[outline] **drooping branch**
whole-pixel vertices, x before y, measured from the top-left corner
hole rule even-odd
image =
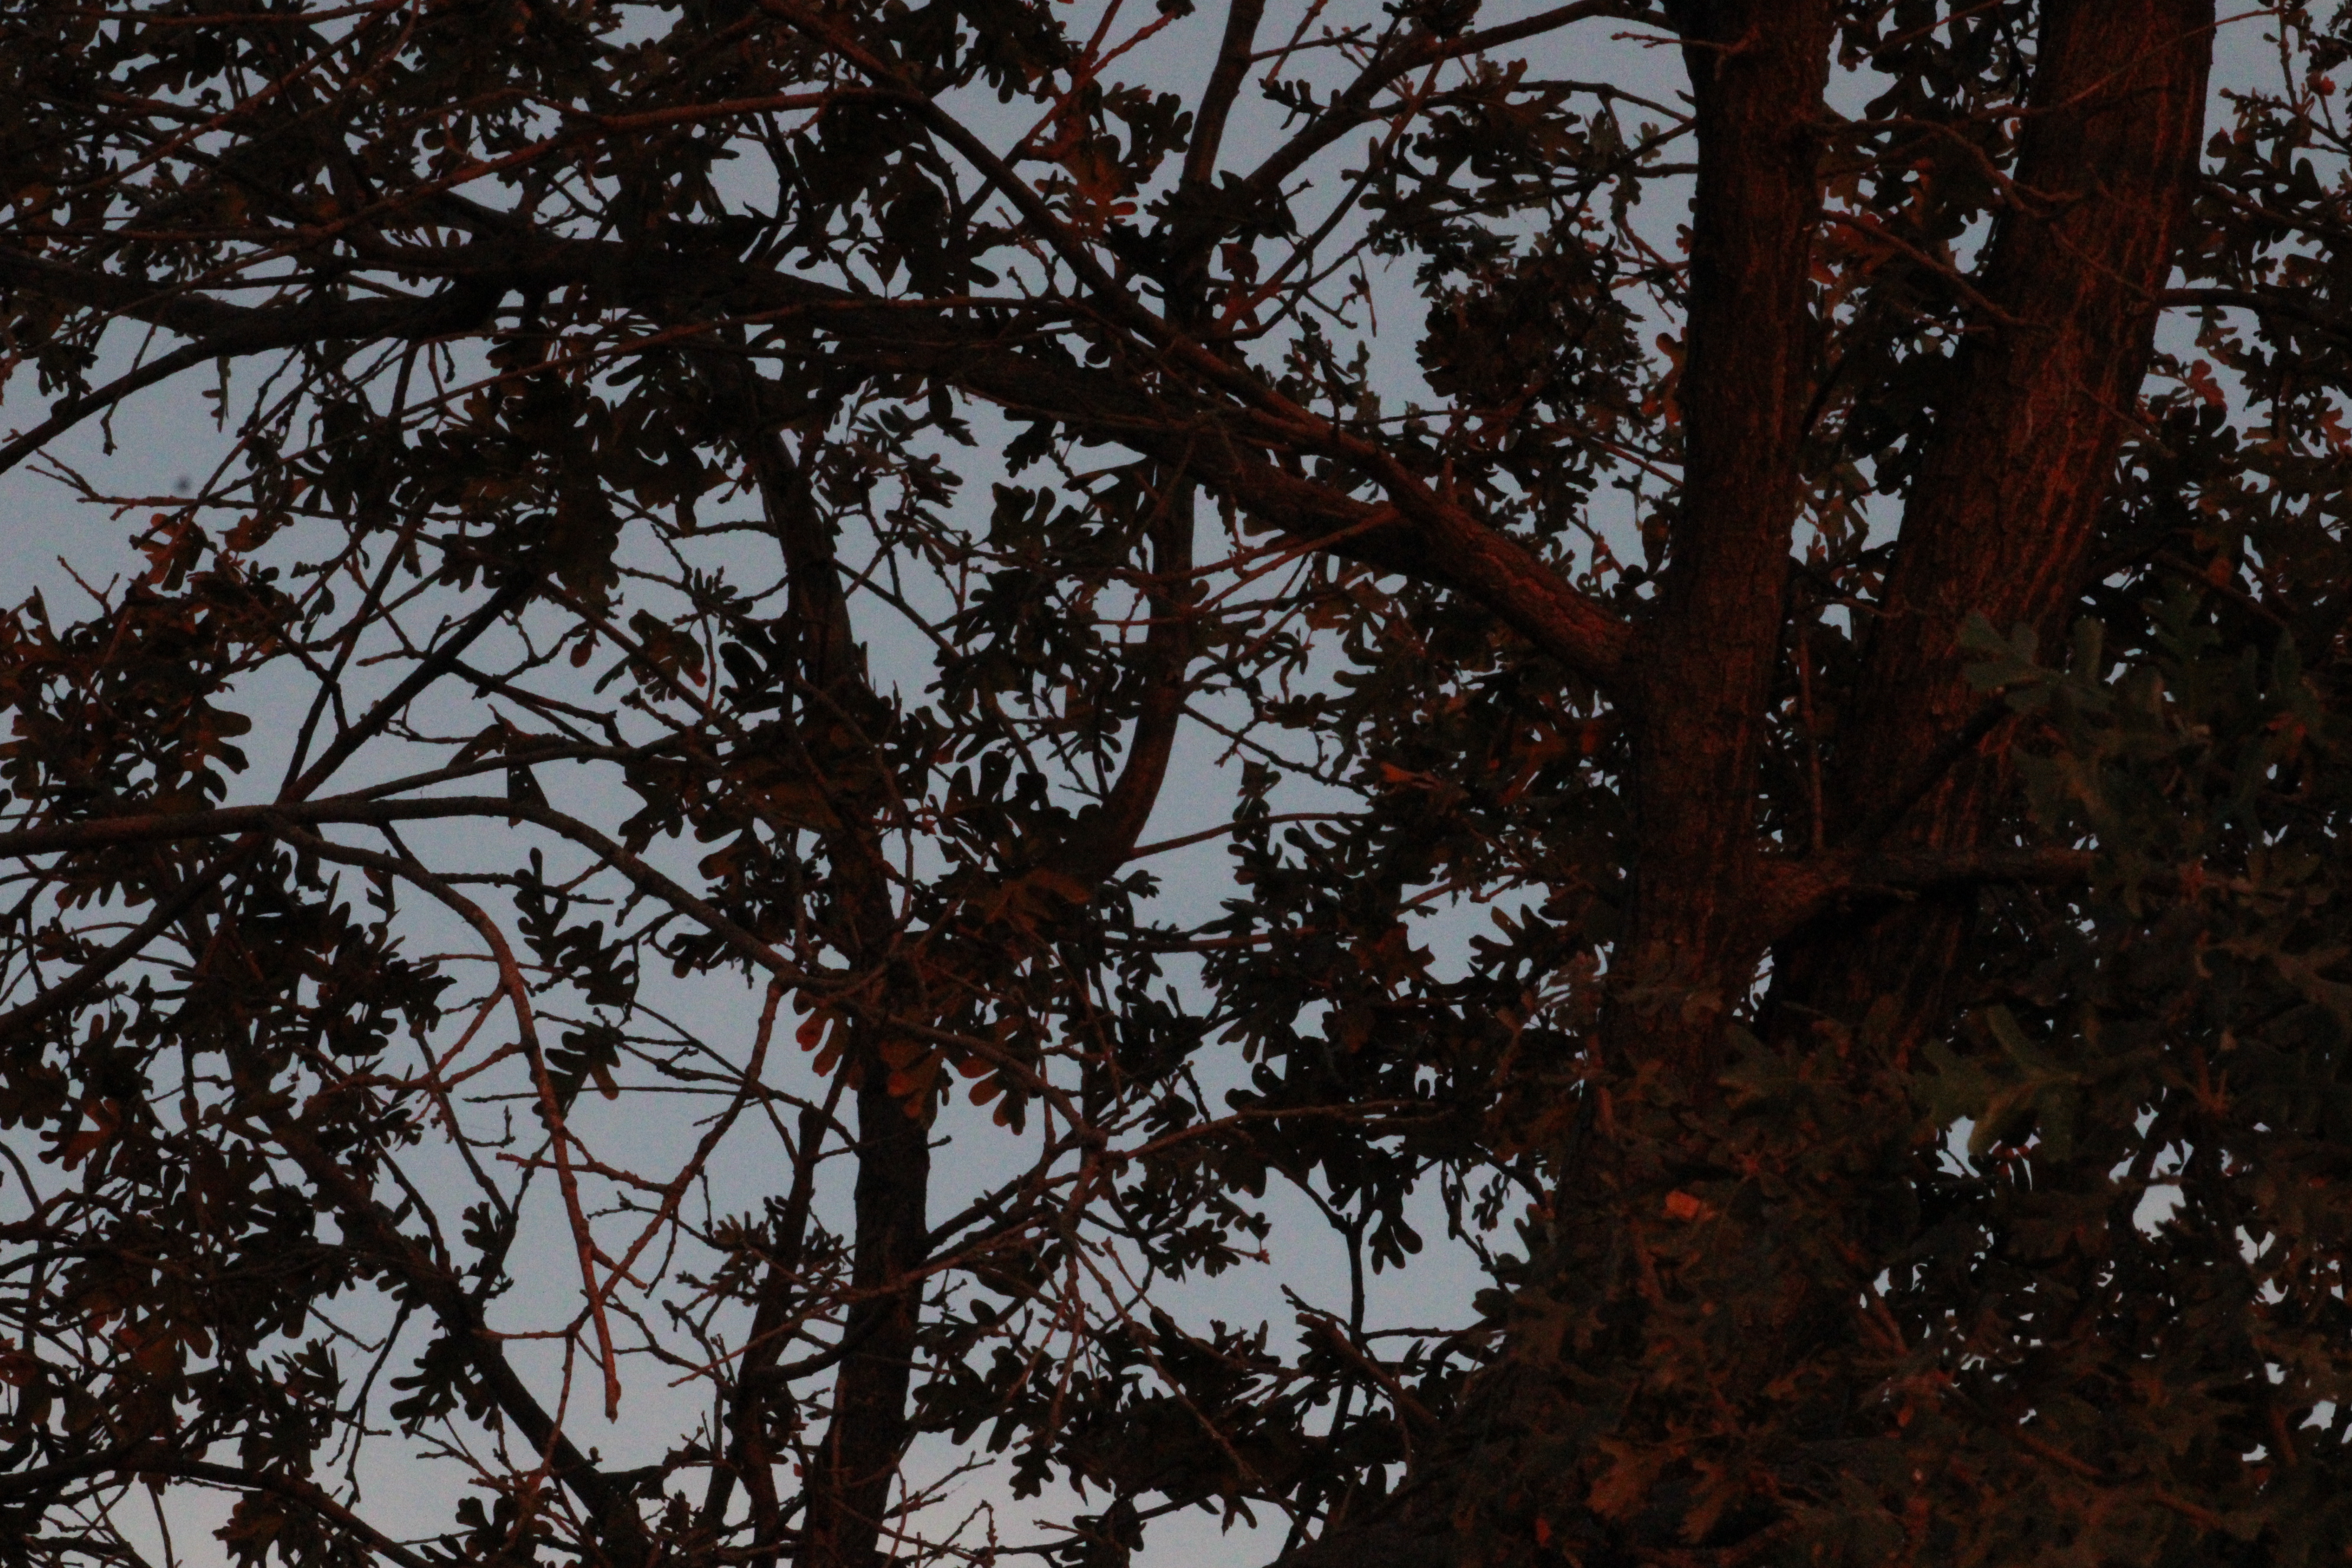
[[[1289,404],[1237,367],[1194,353],[1169,362],[1169,369],[1189,379],[1209,373],[1213,384],[1174,402],[1143,390],[1135,379],[1023,347],[1019,306],[1003,327],[980,309],[914,317],[895,303],[720,258],[698,257],[686,268],[643,246],[517,235],[501,246],[482,245],[404,262],[467,281],[431,300],[349,307],[348,313],[307,315],[304,336],[426,338],[475,323],[502,295],[586,287],[620,306],[710,323],[684,331],[715,332],[727,321],[791,314],[830,339],[844,361],[878,375],[932,374],[1020,416],[1055,422],[1077,436],[1118,443],[1163,463],[1181,464],[1206,489],[1304,545],[1469,595],[1543,651],[1603,687],[1615,687],[1631,635],[1620,617],[1580,592],[1526,543],[1482,519],[1383,452]],[[236,307],[199,296],[160,295],[113,278],[0,249],[0,273],[31,292],[107,306],[132,319],[205,334],[203,360],[285,344],[303,307]],[[1331,483],[1285,470],[1276,452],[1328,456],[1386,490],[1386,503],[1369,502]],[[1221,383],[1236,381],[1255,401],[1237,406]],[[103,411],[94,395],[74,417]],[[677,328],[648,349],[671,348]],[[124,397],[137,388],[118,384],[108,392]]]

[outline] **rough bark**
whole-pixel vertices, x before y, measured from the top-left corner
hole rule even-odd
[[[889,1070],[876,1044],[861,1041],[856,1061],[858,1146],[852,1269],[854,1301],[842,1331],[850,1346],[836,1383],[831,1423],[815,1452],[799,1561],[804,1567],[842,1568],[878,1561],[882,1526],[909,1431],[908,1400],[920,1314],[920,1287],[905,1282],[922,1259],[930,1163],[928,1118],[889,1089]]]
[[[1649,1256],[1637,1233],[1703,1146],[1679,1147],[1673,1101],[1704,1102],[1728,1019],[1773,931],[1757,844],[1758,755],[1785,615],[1783,586],[1810,386],[1807,241],[1819,209],[1813,140],[1832,21],[1826,7],[1681,6],[1701,140],[1682,402],[1687,435],[1685,499],[1656,606],[1633,653],[1638,849],[1620,1001],[1609,1031],[1612,1075],[1665,1080],[1661,1101],[1590,1119],[1567,1152],[1545,1285],[1526,1294],[1502,1362],[1480,1380],[1400,1498],[1374,1519],[1339,1522],[1299,1563],[1451,1562],[1463,1527],[1532,1547],[1533,1519],[1603,1560],[1683,1549],[1689,1485],[1662,1477],[1642,1517],[1604,1517],[1592,1439],[1690,1386],[1712,1387],[1725,1452],[1780,1453],[1775,1468],[1812,1463],[1814,1424],[1844,1395],[1845,1284],[1769,1250],[1780,1286],[1753,1289],[1753,1321],[1707,1325],[1704,1266]],[[1917,782],[1981,702],[1966,684],[1955,634],[1971,612],[2053,638],[2076,599],[2137,389],[2200,146],[2211,7],[2202,0],[2137,0],[2126,5],[2056,3],[2045,18],[2013,209],[1994,243],[1980,289],[2005,320],[1979,323],[1915,500],[1834,763],[1831,831],[1847,836]],[[1964,926],[1954,905],[1928,904],[1859,930],[1822,919],[1780,951],[1782,996],[1819,1006],[1907,984],[1916,1017],[1948,1001],[1927,982],[1947,971]],[[1886,854],[1975,849],[1994,773],[1974,763],[1922,791]],[[1727,1551],[1772,1539],[1773,1510],[1750,1503],[1713,1521],[1707,1544]],[[1811,1406],[1772,1390],[1780,1376],[1820,1391]],[[1690,1359],[1729,1343],[1738,1358],[1713,1368]]]
[[[2011,205],[1993,243],[1979,291],[2004,318],[1978,321],[1958,367],[1958,391],[1912,489],[1885,597],[1873,621],[1827,782],[1833,837],[1852,839],[1888,800],[1919,796],[1887,836],[1891,846],[1966,851],[1978,846],[2002,773],[1998,759],[1969,750],[1927,781],[1985,700],[1968,686],[1957,636],[1973,613],[2004,632],[2023,625],[2050,653],[2080,600],[2099,519],[2150,356],[2154,327],[2201,146],[2213,18],[2211,0],[2058,0],[2047,12]],[[1971,895],[1961,893],[1895,912],[1867,931],[1812,929],[1781,952],[1782,997],[1817,1012],[1846,1013],[1885,994],[1901,997],[1906,1038],[1947,1008]]]
[[[1616,1028],[1622,1051],[1672,1058],[1694,1082],[1704,1083],[1752,954],[1758,771],[1784,612],[1787,551],[1799,501],[1799,442],[1811,395],[1808,299],[1811,240],[1819,216],[1819,130],[1833,20],[1828,5],[1690,4],[1677,9],[1696,107],[1699,165],[1693,216],[1682,411],[1685,433],[1685,489],[1654,613],[1641,635],[1634,795],[1638,841],[1632,913],[1621,963],[1631,985]]]
[[[1372,1520],[1339,1521],[1297,1563],[1444,1563],[1464,1511],[1517,1510],[1512,1487],[1590,1471],[1583,1445],[1667,1384],[1645,1362],[1644,1316],[1675,1291],[1608,1271],[1679,1168],[1705,1159],[1658,1133],[1680,1106],[1704,1102],[1783,892],[1759,858],[1759,771],[1787,609],[1788,542],[1801,504],[1800,445],[1812,396],[1809,250],[1819,211],[1820,106],[1837,9],[1823,0],[1686,0],[1673,7],[1691,78],[1699,149],[1682,393],[1685,483],[1655,605],[1635,633],[1433,479],[1290,407],[1238,366],[1162,344],[1165,375],[1142,381],[1029,350],[1024,312],[913,314],[717,257],[683,269],[656,247],[497,237],[450,259],[436,300],[245,310],[20,255],[0,253],[0,281],[114,309],[196,340],[149,370],[58,407],[40,430],[0,452],[0,469],[81,418],[189,363],[329,336],[426,336],[481,321],[503,292],[588,282],[623,300],[809,315],[858,369],[929,373],[1013,412],[1123,443],[1152,469],[1167,498],[1152,527],[1151,625],[1135,658],[1146,687],[1119,778],[1060,850],[1059,870],[1091,887],[1119,869],[1152,812],[1184,708],[1195,484],[1317,547],[1467,594],[1546,653],[1620,698],[1634,750],[1633,902],[1613,964],[1609,1070],[1668,1082],[1639,1143],[1595,1115],[1569,1159],[1547,1289],[1567,1279],[1607,1333],[1575,1343],[1538,1301],[1393,1504]],[[1929,899],[1857,927],[1814,920],[1776,952],[1786,1018],[1851,1012],[1892,989],[1916,1033],[1949,1012],[1969,919],[1948,868],[1985,849],[2001,763],[1952,745],[1977,710],[1955,635],[1972,613],[2054,642],[2077,602],[2149,348],[2202,137],[2211,0],[2048,0],[2011,203],[1971,297],[1982,301],[1920,477],[1831,761],[1826,816],[1843,863],[1925,861]],[[919,984],[893,968],[896,915],[877,827],[845,811],[826,843],[843,951],[876,984],[848,1037],[857,1118],[851,1293],[830,1426],[813,1452],[798,1554],[803,1568],[864,1568],[879,1559],[894,1478],[909,1436],[930,1160],[925,1108],[893,1091],[885,1018],[925,1016]],[[826,729],[887,718],[865,676],[824,525],[782,438],[758,419],[747,444],[790,574],[803,742],[823,759]],[[1826,1303],[1849,1281],[1811,1281],[1783,1254],[1786,1311],[1741,1345],[1737,1369],[1675,1363],[1681,1388],[1717,1371],[1727,1410],[1842,1331]],[[380,1259],[405,1269],[451,1331],[478,1336],[478,1312],[289,1121],[275,1131]],[[479,1366],[514,1423],[591,1510],[629,1507],[628,1493],[574,1453],[495,1354]],[[1262,5],[1234,0],[1182,179],[1195,195],[1213,174],[1222,127],[1249,65]],[[767,1551],[783,1535],[755,1375],[773,1351],[748,1357],[731,1436]],[[1297,471],[1303,453],[1376,482],[1377,503]],[[1678,1539],[1672,1482],[1637,1530],[1648,1545]],[[111,973],[94,966],[40,1005],[45,1016]],[[1586,1353],[1618,1383],[1566,1384]],[[780,1273],[754,1328],[782,1321]],[[288,793],[297,799],[340,759],[331,755]],[[1176,300],[1171,319],[1196,327],[1199,302]],[[806,1217],[807,1164],[792,1211]],[[760,407],[748,373],[738,406]]]

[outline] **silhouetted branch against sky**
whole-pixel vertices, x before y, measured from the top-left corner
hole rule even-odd
[[[20,1],[0,11],[0,517],[10,570],[0,668],[0,1564],[877,1568],[878,1563],[1601,1565],[2318,1563],[2352,1552],[2348,710],[2347,19],[2330,4],[2217,12],[2210,0],[1226,1],[357,0]]]

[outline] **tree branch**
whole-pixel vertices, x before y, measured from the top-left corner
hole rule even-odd
[[[1024,352],[985,321],[910,320],[896,304],[724,258],[697,256],[690,268],[643,246],[517,237],[504,245],[465,247],[439,268],[476,281],[472,300],[576,285],[604,290],[618,301],[675,318],[682,309],[737,316],[822,306],[811,321],[832,335],[844,359],[873,374],[935,375],[1015,415],[1055,421],[1087,437],[1117,442],[1163,463],[1183,462],[1202,486],[1290,537],[1377,569],[1467,595],[1544,652],[1604,688],[1615,688],[1631,632],[1618,616],[1579,592],[1528,546],[1436,492],[1388,455],[1280,398],[1245,372],[1192,347],[1177,352],[1168,367],[1247,393],[1261,413],[1221,400],[1178,406],[1141,391],[1129,378]],[[279,307],[242,308],[142,289],[126,281],[0,250],[0,279],[16,262],[34,268],[39,291],[110,307],[167,326],[197,319],[216,335],[245,317]],[[1366,502],[1334,486],[1285,471],[1265,453],[1302,446],[1377,480],[1389,494],[1388,505]],[[453,330],[436,311],[436,301],[383,308],[381,317],[332,317],[333,335],[418,337]],[[254,325],[257,342],[293,329],[290,317]],[[403,265],[434,271],[433,259],[419,254]]]

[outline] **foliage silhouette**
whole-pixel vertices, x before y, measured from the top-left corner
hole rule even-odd
[[[2312,1563],[2352,1552],[2352,892],[2338,833],[2352,805],[2347,146],[2334,96],[2352,33],[2302,0],[2220,26],[2210,0],[1588,0],[1491,17],[1473,1],[1064,9],[1039,0],[17,1],[0,15],[5,363],[16,430],[0,458],[137,531],[69,605],[45,589],[0,618],[6,913],[0,946],[0,1563],[142,1563],[194,1493],[234,1500],[216,1543],[237,1564],[1123,1563],[1182,1510],[1268,1526],[1264,1552],[1306,1564]],[[182,496],[126,494],[77,441],[131,442],[165,387],[212,399],[216,460]],[[1431,1270],[1431,1240],[1485,1280],[1454,1321],[1370,1316],[1366,1272]],[[1190,1282],[1245,1268],[1289,1282],[1274,1321],[1204,1320]],[[1351,1261],[1347,1283],[1287,1274],[1278,1191]],[[446,1480],[444,1512],[382,1500],[404,1463]],[[1218,899],[1154,868],[1222,865]]]

